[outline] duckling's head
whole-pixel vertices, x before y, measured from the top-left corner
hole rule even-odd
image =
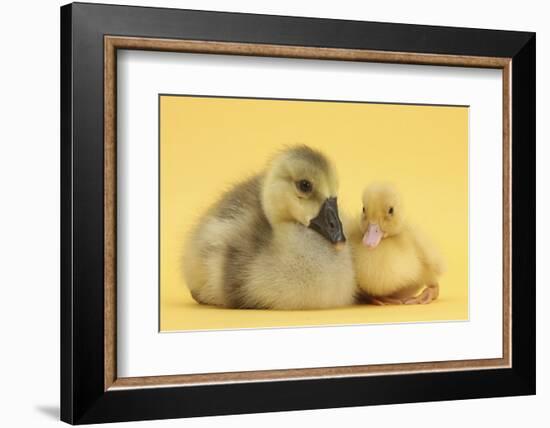
[[[368,186],[363,193],[363,208],[360,222],[360,226],[363,236],[362,243],[369,248],[376,248],[382,239],[397,235],[402,231],[404,222],[404,215],[402,207],[401,199],[397,190],[393,185],[386,183],[376,183]]]
[[[265,175],[262,188],[262,204],[264,212],[272,225],[288,222],[297,223],[314,230],[333,244],[341,244],[345,242],[342,224],[338,215],[337,196],[338,183],[336,171],[332,164],[322,153],[307,146],[294,146],[280,153],[270,162]]]

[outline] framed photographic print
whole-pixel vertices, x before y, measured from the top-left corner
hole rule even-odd
[[[61,248],[61,419],[75,424],[535,394],[535,37],[534,33],[74,3],[61,8]]]

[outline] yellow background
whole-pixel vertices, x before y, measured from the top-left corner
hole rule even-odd
[[[160,331],[176,330],[214,329],[452,320],[468,319],[468,108],[458,107],[381,104],[161,96],[160,107]],[[340,178],[339,209],[353,216],[360,212],[362,190],[370,181],[391,181],[401,189],[409,221],[419,226],[440,248],[447,262],[447,271],[441,279],[440,299],[430,305],[381,307],[366,305],[327,310],[289,311],[220,309],[197,304],[191,297],[182,277],[183,243],[187,232],[208,206],[218,198],[222,191],[244,178],[262,170],[271,155],[285,146],[297,143],[306,144],[321,150],[335,162]]]

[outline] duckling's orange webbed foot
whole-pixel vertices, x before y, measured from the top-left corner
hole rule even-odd
[[[379,306],[392,305],[400,305],[405,304],[409,305],[420,304],[429,304],[438,298],[439,294],[439,285],[437,284],[427,286],[418,296],[414,296],[414,288],[410,290],[406,290],[400,295],[379,296],[375,296],[364,294],[360,296],[359,301],[365,303]]]
[[[392,296],[376,296],[378,297],[369,296],[367,302],[368,303],[375,305],[381,306],[388,305],[400,305],[404,303],[401,299],[390,297]]]
[[[415,304],[428,304],[432,302],[438,298],[439,294],[439,284],[429,285],[417,296],[412,297],[404,300],[404,303],[408,305]]]

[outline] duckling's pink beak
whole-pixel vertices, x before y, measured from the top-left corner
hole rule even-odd
[[[363,245],[364,245],[371,249],[377,247],[381,241],[383,236],[383,232],[378,224],[369,223],[366,231],[363,237],[362,241]]]

